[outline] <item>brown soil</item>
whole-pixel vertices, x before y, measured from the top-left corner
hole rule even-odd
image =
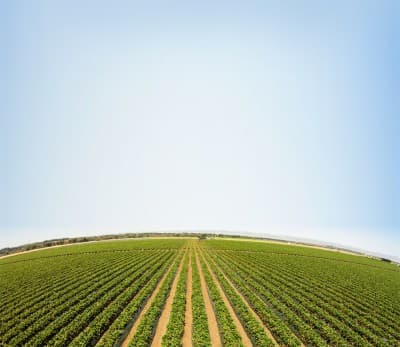
[[[159,291],[172,267],[174,263],[175,262],[173,262],[168,269],[164,274],[151,295],[135,322],[131,328],[129,332],[129,333],[125,339],[122,344],[122,347],[127,347],[135,334],[138,327],[142,319],[142,318],[146,313],[150,307],[155,297]]]
[[[201,253],[201,254],[214,282],[215,282],[217,288],[223,301],[229,312],[237,330],[242,340],[243,345],[246,347],[251,347],[252,343],[241,323],[231,305],[214,273],[210,267],[206,259],[205,258],[203,253]]]
[[[212,346],[217,347],[222,347],[221,339],[219,333],[217,321],[207,289],[206,284],[202,270],[199,260],[197,250],[195,252],[196,262],[198,269],[201,284],[201,288],[204,300],[206,312],[208,319],[208,324]]]
[[[226,280],[229,284],[235,291],[246,305],[254,317],[259,323],[263,328],[266,334],[273,342],[276,346],[279,346],[275,339],[269,330],[265,325],[257,314],[251,307],[247,301],[243,296],[237,289],[236,287],[224,273],[220,267],[211,259],[211,260],[214,264],[220,271]],[[301,347],[304,347],[303,343]]]
[[[182,346],[184,347],[188,347],[192,346],[192,324],[193,320],[192,315],[192,299],[191,301],[192,295],[192,269],[191,264],[192,254],[192,250],[190,250],[187,279],[186,305],[185,310],[185,324],[184,333],[182,339]]]
[[[176,290],[180,275],[182,271],[183,266],[185,257],[185,254],[181,261],[173,282],[170,291],[169,295],[166,301],[165,305],[158,322],[152,342],[151,347],[160,347],[161,345],[162,339],[166,332],[172,308],[173,301],[176,293]]]

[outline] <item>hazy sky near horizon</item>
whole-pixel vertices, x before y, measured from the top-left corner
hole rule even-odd
[[[283,234],[334,242],[400,256],[400,42],[399,1],[337,1],[329,3],[316,1],[258,2],[206,1],[197,2],[9,1],[0,4],[0,90],[1,94],[0,133],[1,156],[0,181],[0,248],[50,238],[107,232],[153,230],[218,229]]]

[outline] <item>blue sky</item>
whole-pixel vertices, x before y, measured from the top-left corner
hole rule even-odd
[[[313,1],[273,2],[130,2],[30,1],[11,1],[0,4],[1,82],[0,144],[1,148],[0,247],[56,237],[124,231],[207,229],[241,230],[305,237],[340,243],[400,256],[400,97],[400,41],[399,6],[397,2],[337,1],[328,5]]]

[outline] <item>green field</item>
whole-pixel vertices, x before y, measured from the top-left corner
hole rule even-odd
[[[165,238],[157,239],[106,241],[51,248],[0,259],[0,345],[5,346],[151,346],[372,346],[400,346],[400,268],[394,264],[355,255],[295,245],[227,239],[200,240],[193,238]]]

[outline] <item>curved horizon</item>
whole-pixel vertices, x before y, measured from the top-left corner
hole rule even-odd
[[[74,3],[43,0],[33,4],[28,1],[1,3],[0,19],[2,54],[0,61],[2,103],[0,121],[0,245],[21,244],[29,240],[56,238],[63,229],[72,235],[80,230],[225,229],[272,233],[283,231],[288,236],[324,240],[400,257],[400,243],[400,120],[399,22],[396,16],[400,7],[396,1],[352,3],[340,1],[330,4],[271,4],[255,1],[245,5],[225,2],[131,4],[120,0],[110,7],[101,2]]]
[[[324,248],[328,250],[334,250],[354,252],[356,254],[367,256],[372,256],[380,258],[386,258],[398,263],[400,263],[400,255],[386,253],[376,250],[363,248],[358,245],[345,244],[334,241],[325,240],[275,233],[246,231],[213,229],[195,229],[141,230],[118,231],[107,229],[102,230],[96,229],[88,229],[86,230],[78,229],[71,234],[72,230],[68,230],[63,229],[63,231],[59,230],[55,234],[53,229],[49,235],[61,235],[64,230],[65,235],[46,239],[31,239],[27,243],[18,244],[0,245],[0,249],[11,248],[17,248],[32,244],[50,241],[55,241],[65,239],[69,239],[91,237],[116,236],[127,234],[151,234],[153,233],[158,235],[163,234],[181,234],[183,238],[188,234],[212,234],[224,236],[238,236],[242,238],[259,238],[267,241],[280,241],[293,242],[305,246],[315,246]],[[113,239],[109,240],[119,240],[119,238]],[[105,240],[96,240],[100,242]]]

